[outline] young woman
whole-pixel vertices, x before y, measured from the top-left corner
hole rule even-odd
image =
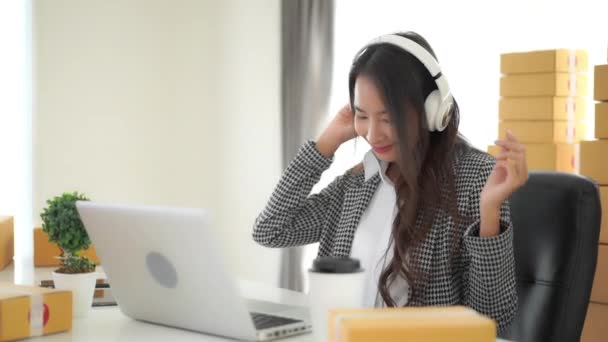
[[[495,142],[503,148],[497,159],[470,146],[458,133],[459,110],[430,45],[419,34],[409,32],[379,37],[363,48],[356,56],[349,75],[350,104],[341,110],[316,141],[307,141],[285,171],[265,208],[255,222],[253,237],[260,244],[271,247],[288,247],[320,242],[319,256],[356,257],[367,271],[365,304],[372,306],[466,305],[496,320],[500,332],[507,327],[515,313],[517,305],[512,239],[513,231],[507,200],[514,191],[525,183],[528,177],[524,148],[509,131],[505,139]],[[372,147],[362,162],[337,178],[318,194],[309,195],[312,188],[332,162],[333,155],[341,144],[358,136],[363,137]]]

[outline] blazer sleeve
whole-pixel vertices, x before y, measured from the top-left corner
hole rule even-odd
[[[515,265],[513,247],[513,228],[510,216],[510,209],[508,201],[503,202],[500,212],[500,233],[492,237],[479,237],[480,221],[480,210],[479,205],[481,192],[495,164],[494,158],[488,158],[482,167],[479,176],[474,180],[473,185],[469,198],[467,213],[468,218],[474,220],[465,230],[463,240],[465,272],[464,286],[465,304],[479,312],[493,318],[497,323],[499,332],[504,331],[509,325],[516,312],[517,304]]]
[[[296,156],[287,167],[264,209],[255,220],[253,230],[253,239],[259,244],[269,247],[289,247],[303,245],[318,242],[329,214],[338,212],[343,196],[343,176],[338,177],[318,194],[310,195],[311,189],[319,180],[323,172],[331,165],[333,158],[327,158],[318,151],[313,141],[308,141],[301,147]]]

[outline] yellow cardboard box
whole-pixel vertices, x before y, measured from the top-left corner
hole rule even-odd
[[[0,271],[2,270],[11,263],[14,255],[14,230],[13,217],[9,216],[0,216]]]
[[[60,266],[60,259],[56,258],[60,256],[61,252],[60,248],[54,243],[49,242],[47,234],[40,228],[34,228],[34,262],[36,267],[47,266]],[[92,261],[98,265],[100,263],[93,246],[91,245],[88,250],[83,251],[82,255],[87,257]]]
[[[583,50],[561,49],[555,49],[553,50],[534,51],[524,52],[520,52],[501,54],[501,73],[505,74],[524,73],[555,72],[581,72],[588,71],[588,56],[587,51]]]
[[[50,289],[28,286],[20,286],[9,283],[0,283],[0,341],[9,341],[34,336],[45,335],[70,330],[72,326],[72,291]]]
[[[588,83],[587,75],[583,73],[576,74],[572,73],[539,73],[537,74],[518,74],[505,76],[500,79],[500,96],[507,97],[530,97],[553,96],[565,97],[572,96],[587,96],[588,88]]]
[[[580,143],[580,174],[593,179],[600,185],[608,185],[608,140],[596,140],[592,141],[585,141]]]
[[[608,139],[608,101],[603,103],[596,103],[595,108],[595,138],[600,139]]]
[[[520,142],[525,143],[576,143],[581,141],[585,138],[586,130],[586,125],[584,121],[572,122],[574,121],[503,121],[499,123],[499,138],[505,138],[507,129],[511,130]]]
[[[599,101],[608,101],[608,65],[596,65],[594,69],[594,100]]]
[[[608,245],[604,245],[600,244],[598,250],[598,256],[595,275],[592,290],[591,297],[591,301],[604,304],[608,304]]]
[[[516,120],[536,120],[575,121],[583,121],[586,117],[586,102],[585,98],[579,97],[506,97],[499,100],[499,119],[503,121]]]
[[[494,321],[468,308],[462,307],[426,307],[422,308],[408,307],[409,308],[361,309],[344,309],[330,310],[328,324],[328,342],[362,342],[377,341],[388,342],[415,341],[436,342],[440,341],[467,342],[494,342],[496,338],[496,325]]]
[[[541,170],[565,172],[574,173],[578,173],[579,169],[579,144],[550,144],[524,144],[526,149],[527,165],[530,170]],[[495,157],[499,154],[501,148],[495,145],[488,146],[488,152]]]
[[[600,186],[600,196],[602,211],[602,218],[600,234],[600,243],[608,244],[608,186]]]
[[[586,318],[582,332],[580,342],[605,342],[608,335],[608,305],[596,303],[589,303],[589,305]]]

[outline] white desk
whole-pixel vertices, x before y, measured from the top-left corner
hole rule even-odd
[[[76,342],[121,341],[170,341],[175,342],[198,341],[232,341],[228,339],[167,327],[136,321],[122,314],[117,307],[94,307],[88,317],[74,319],[72,331],[30,339],[26,341],[55,342],[61,342],[72,341]],[[306,305],[306,295],[298,292],[275,288],[262,284],[242,280],[239,284],[242,293],[245,297],[293,305]],[[299,342],[313,342],[312,334],[305,334],[278,341]],[[53,268],[44,268],[36,270],[36,281],[43,279],[48,279]],[[0,280],[12,280],[12,267],[0,272]],[[497,341],[507,342],[498,338]]]
[[[92,341],[160,341],[183,342],[190,341],[232,341],[225,338],[218,337],[136,321],[122,314],[117,307],[95,307],[86,319],[74,319],[72,331],[68,332],[31,339],[31,341],[50,342],[79,341],[85,342]],[[240,286],[243,293],[246,297],[254,297],[264,300],[294,305],[305,305],[306,297],[302,293],[268,287],[261,284],[245,281],[241,281]],[[312,341],[312,334],[306,334],[287,339],[283,341],[296,342]]]

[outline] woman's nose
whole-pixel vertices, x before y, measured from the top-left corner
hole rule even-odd
[[[379,132],[378,125],[372,122],[370,122],[367,133],[366,137],[368,142],[373,145],[377,142],[380,142],[381,133]]]

